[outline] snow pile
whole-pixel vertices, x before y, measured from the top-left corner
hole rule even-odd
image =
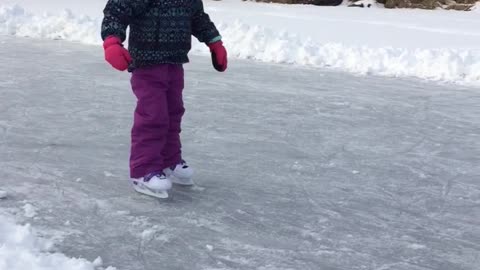
[[[28,225],[21,226],[16,224],[8,217],[0,215],[0,269],[11,270],[91,270],[100,269],[100,264],[101,260],[99,259],[92,263],[84,259],[68,258],[64,254],[51,252],[54,243],[46,239],[40,238],[35,235],[35,231]],[[109,267],[105,270],[116,270],[112,267]]]
[[[363,74],[374,74],[390,76],[409,76],[427,79],[445,81],[480,82],[480,50],[430,49],[412,49],[359,47],[336,43],[319,44],[310,39],[304,40],[295,35],[285,32],[278,32],[258,26],[251,27],[238,21],[230,25],[219,24],[219,27],[226,40],[230,55],[244,59],[252,59],[266,62],[283,63],[321,67],[330,67],[340,70]],[[194,50],[199,50],[199,46],[195,46]]]
[[[480,13],[480,2],[477,2],[476,6],[472,9],[473,12]]]
[[[362,74],[373,74],[389,76],[402,76],[417,77],[431,80],[480,84],[480,50],[473,48],[458,49],[446,48],[435,49],[429,48],[418,49],[410,48],[377,47],[347,44],[340,42],[321,41],[303,36],[299,36],[290,32],[277,30],[283,29],[281,25],[270,28],[252,25],[238,20],[230,24],[220,23],[225,18],[221,18],[217,23],[223,36],[230,55],[242,59],[251,59],[264,62],[283,63],[335,69]],[[99,33],[101,20],[85,16],[77,16],[67,10],[60,14],[49,14],[37,15],[26,12],[22,7],[17,5],[0,7],[0,34],[4,34],[39,38],[58,39],[81,42],[89,44],[101,44]],[[196,42],[193,47],[193,53],[207,53],[205,46]],[[293,23],[302,18],[289,18]],[[315,36],[315,28],[311,28],[311,36]],[[354,26],[355,21],[350,22],[346,21]],[[214,8],[211,13],[216,14]],[[418,31],[416,27],[411,31]],[[446,34],[440,31],[439,35]]]
[[[99,43],[98,30],[100,22],[87,16],[76,16],[71,11],[65,10],[58,14],[45,13],[42,15],[36,15],[26,12],[25,9],[18,5],[11,6],[0,6],[0,34],[14,35],[16,36],[40,38],[54,39],[58,39],[94,44]]]

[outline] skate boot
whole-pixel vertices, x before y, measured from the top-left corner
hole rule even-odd
[[[190,186],[194,185],[194,183],[192,179],[194,173],[192,168],[188,166],[186,162],[183,160],[178,164],[165,169],[163,171],[167,177],[169,179],[174,183],[180,185],[186,186]]]
[[[151,173],[142,178],[136,179],[132,179],[134,189],[138,192],[147,195],[155,197],[164,199],[169,197],[168,192],[172,187],[172,183],[170,179],[168,179],[164,173]]]

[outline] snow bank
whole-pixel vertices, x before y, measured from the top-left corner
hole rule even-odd
[[[230,24],[218,23],[230,55],[242,59],[251,59],[264,62],[283,63],[335,69],[362,74],[372,74],[390,76],[406,76],[417,77],[430,80],[479,84],[480,80],[480,50],[474,49],[439,49],[423,48],[425,49],[362,46],[333,42],[319,42],[309,38],[304,38],[290,32],[248,24],[238,20]],[[58,14],[49,14],[37,15],[26,12],[21,6],[0,6],[0,34],[4,34],[28,37],[68,40],[82,42],[88,44],[100,44],[99,33],[100,19],[96,19],[86,16],[77,16],[68,10]],[[193,53],[207,53],[205,46],[195,42],[193,49]]]
[[[58,14],[45,13],[41,15],[32,14],[25,11],[26,10],[17,4],[12,6],[0,6],[0,34],[15,35],[15,36],[41,38],[54,39],[59,39],[80,42],[88,44],[99,44],[98,29],[100,22],[98,19],[93,19],[87,16],[76,16],[70,10],[65,10]]]
[[[477,2],[476,6],[472,9],[472,12],[479,13],[480,13],[480,2]]]
[[[457,82],[480,82],[480,50],[428,49],[375,48],[354,46],[337,43],[328,43],[320,44],[308,39],[304,40],[293,34],[285,32],[278,32],[258,26],[249,26],[240,22],[229,25],[220,24],[219,27],[228,45],[230,55],[244,59],[252,59],[267,62],[283,63],[335,68],[340,70],[363,74],[373,74],[391,76],[410,76],[433,80]],[[196,45],[195,50],[199,49]]]
[[[100,269],[99,259],[92,263],[84,259],[68,258],[64,254],[51,252],[53,246],[53,242],[36,236],[35,232],[30,225],[17,225],[8,217],[0,215],[0,269],[11,270],[88,270]],[[105,270],[116,270],[112,266]]]

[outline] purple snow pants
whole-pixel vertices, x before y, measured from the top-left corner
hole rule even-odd
[[[182,117],[185,111],[183,104],[182,94],[184,86],[184,73],[182,65],[170,64],[163,64],[150,67],[137,69],[133,71],[131,81],[133,91],[137,99],[137,104],[134,115],[134,122],[131,135],[130,178],[141,178],[150,173],[159,172],[168,167],[172,166],[181,162],[181,144],[180,140],[181,124]]]

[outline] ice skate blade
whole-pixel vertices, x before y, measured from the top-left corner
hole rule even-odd
[[[136,192],[149,196],[162,199],[166,199],[169,198],[169,195],[167,191],[160,191],[154,192],[147,188],[144,188],[137,184],[137,185],[134,184],[133,186]]]

